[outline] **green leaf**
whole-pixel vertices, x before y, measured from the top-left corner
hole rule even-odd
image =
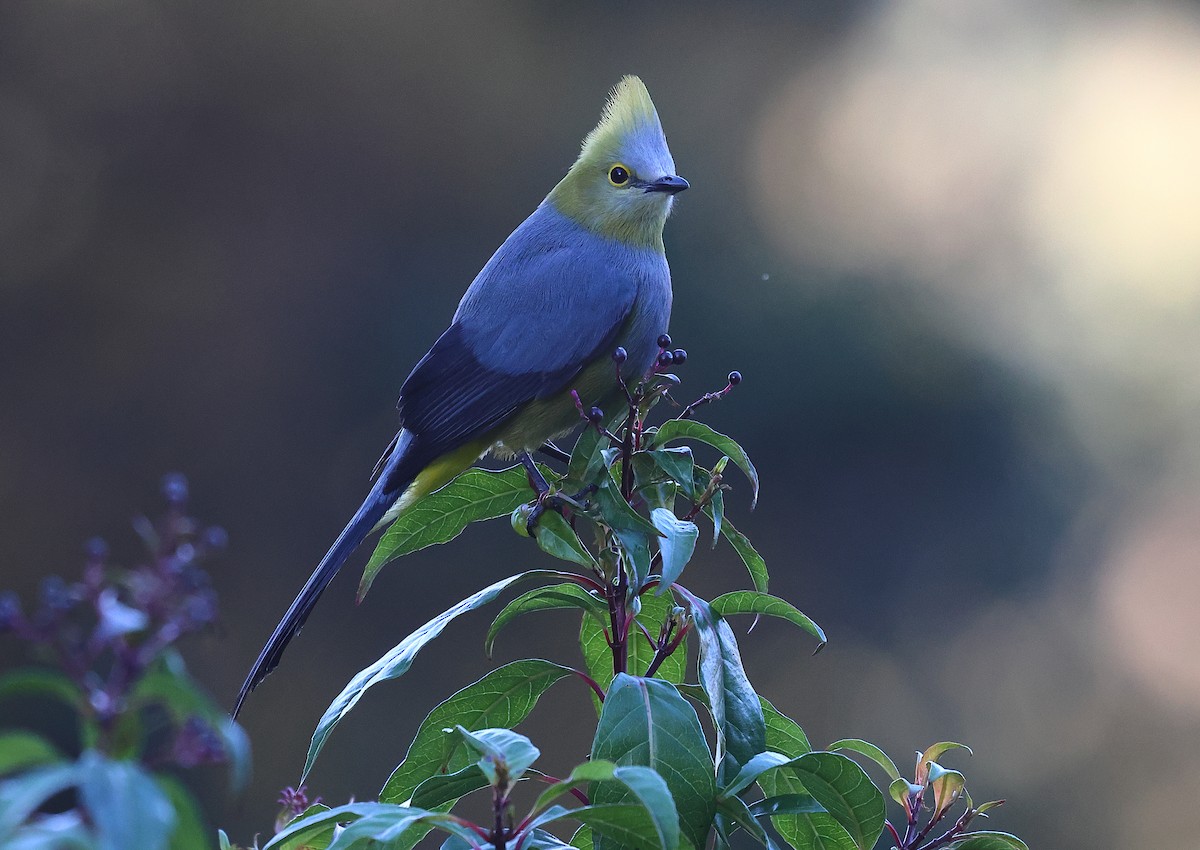
[[[922,753],[918,753],[915,778],[916,784],[923,786],[929,781],[929,762],[935,762],[944,753],[954,749],[961,749],[966,751],[969,755],[973,755],[971,748],[963,744],[949,741],[944,741],[933,744]]]
[[[790,846],[803,850],[814,848],[821,850],[856,850],[854,841],[846,830],[821,807],[821,812],[796,811],[778,814],[771,819],[774,827]],[[770,749],[793,757],[800,756],[811,751],[809,743],[801,728],[792,720],[776,710],[767,700],[760,698],[767,726],[767,744]],[[794,772],[788,769],[767,772],[758,778],[758,784],[769,799],[775,798],[796,797],[813,799]]]
[[[743,590],[726,593],[710,601],[711,608],[723,617],[733,614],[759,614],[781,618],[798,626],[819,640],[822,648],[827,641],[824,632],[817,624],[785,600],[762,592]]]
[[[63,756],[54,745],[41,736],[34,733],[23,731],[0,732],[0,776],[25,770],[32,767],[63,760]]]
[[[576,850],[594,850],[594,840],[591,828],[587,824],[582,824],[573,835],[569,843]]]
[[[795,775],[803,786],[849,834],[859,850],[870,850],[883,830],[885,813],[883,796],[858,764],[843,755],[826,752],[812,752],[799,757],[787,770]]]
[[[662,777],[674,801],[678,814],[680,832],[693,847],[703,847],[714,815],[716,792],[713,763],[696,712],[671,684],[661,680],[638,678],[622,674],[614,679],[606,697],[591,752],[592,759],[604,759],[619,765],[638,765],[650,768]],[[602,783],[594,787],[590,800],[596,804],[619,803],[628,799],[629,791],[615,788],[612,783]],[[614,847],[613,841],[601,839],[599,847]],[[597,832],[605,832],[594,822],[588,821]]]
[[[236,793],[244,788],[250,777],[251,757],[249,740],[243,728],[231,719],[228,715],[188,673],[182,656],[175,649],[167,649],[135,685],[130,694],[130,705],[138,708],[150,705],[160,705],[178,726],[193,717],[198,717],[208,723],[221,739],[229,764],[231,789]]]
[[[196,799],[183,783],[174,777],[156,773],[153,778],[159,789],[167,799],[176,816],[176,823],[170,837],[169,846],[170,850],[207,850],[211,846],[209,838],[210,834]]]
[[[825,809],[809,794],[785,794],[765,798],[754,803],[749,806],[750,811],[755,817],[785,815],[825,813]]]
[[[456,772],[431,776],[419,784],[412,795],[411,805],[423,809],[433,809],[445,803],[457,800],[465,795],[489,785],[489,780],[478,764],[472,764]]]
[[[677,846],[679,841],[679,824],[675,804],[670,791],[662,777],[650,767],[632,765],[618,766],[607,760],[594,759],[576,767],[568,778],[553,785],[540,796],[534,807],[535,811],[541,809],[575,785],[585,782],[598,783],[612,783],[617,790],[619,804],[631,798],[644,810],[650,821],[653,834],[663,846]],[[536,819],[535,823],[540,825],[561,817],[578,819],[590,824],[595,822],[579,815],[580,809],[556,811],[562,807],[552,807],[543,818]]]
[[[769,701],[760,696],[760,705],[763,712],[766,728],[766,749],[784,754],[792,758],[811,751],[811,746],[803,730],[795,721],[779,712]]]
[[[365,597],[380,569],[390,561],[428,546],[445,543],[457,537],[473,522],[506,516],[533,497],[524,468],[518,465],[501,471],[474,468],[466,471],[441,488],[417,500],[403,512],[382,536],[364,570],[358,591],[359,602]],[[551,469],[539,465],[539,470],[551,480],[558,479]]]
[[[490,784],[507,790],[511,788],[532,765],[540,755],[540,751],[533,745],[529,738],[506,728],[488,728],[473,733],[456,724],[454,730],[475,753],[481,757],[477,763]]]
[[[659,830],[667,820],[657,818],[645,808],[639,805],[611,803],[607,804],[594,804],[569,810],[569,817],[589,826],[595,834],[599,835],[599,847],[630,848],[658,847],[662,850],[676,850],[679,846],[678,826],[668,835]]]
[[[445,734],[442,730],[457,724],[471,730],[495,727],[511,728],[526,718],[546,690],[572,672],[569,668],[539,659],[528,659],[507,664],[492,671],[476,682],[459,691],[433,709],[420,725],[406,757],[393,773],[380,793],[380,799],[387,803],[401,803],[408,800],[422,781],[443,771],[458,770],[468,763],[469,757],[459,737]]]
[[[374,685],[401,677],[406,673],[422,648],[441,633],[448,624],[459,616],[489,603],[508,587],[522,581],[561,575],[553,571],[533,570],[503,579],[479,591],[440,614],[412,633],[376,662],[358,673],[334,700],[320,720],[311,740],[301,781],[306,778],[332,730],[353,708],[365,692]]]
[[[581,432],[572,451],[568,466],[567,477],[573,483],[583,486],[593,483],[588,473],[590,468],[603,469],[603,465],[593,464],[593,459],[597,457],[602,449],[608,446],[609,441],[604,437],[593,427],[585,427]]]
[[[570,608],[577,608],[601,618],[601,623],[608,610],[605,602],[596,595],[577,584],[568,581],[561,584],[530,590],[506,605],[497,616],[489,628],[485,641],[485,651],[490,659],[495,639],[501,630],[519,616],[534,611]]]
[[[665,449],[648,450],[637,453],[639,457],[644,457],[651,462],[670,480],[678,484],[689,498],[694,498],[695,494],[694,479],[694,461],[692,450],[688,447],[676,447]]]
[[[0,783],[0,846],[47,800],[62,791],[77,784],[81,774],[79,765],[75,762],[38,767]]]
[[[701,683],[705,690],[717,733],[718,782],[727,782],[755,755],[766,750],[766,725],[760,701],[750,684],[743,667],[735,638],[727,622],[714,612],[708,604],[684,590],[689,603],[700,643],[699,664]]]
[[[96,850],[96,841],[78,808],[57,814],[42,815],[19,829],[14,836],[3,844],[4,850]]]
[[[657,429],[650,441],[652,448],[659,448],[676,439],[691,439],[708,444],[733,460],[745,474],[752,484],[752,507],[757,503],[759,488],[759,480],[757,472],[744,450],[731,438],[717,432],[702,422],[692,420],[670,419]]]
[[[334,838],[336,831],[336,824],[330,822],[322,829],[289,839],[279,846],[278,850],[326,850]],[[287,824],[330,811],[330,807],[320,803],[314,803],[290,820]]]
[[[331,831],[334,826],[343,823],[350,822],[375,813],[393,810],[397,807],[381,803],[353,803],[310,814],[305,813],[291,821],[269,841],[262,850],[292,850],[303,846],[307,840],[315,840]],[[420,810],[412,809],[411,811],[425,813]]]
[[[168,798],[156,783],[153,777],[134,762],[113,761],[89,751],[80,758],[80,799],[96,828],[99,850],[127,850],[131,848],[148,848],[165,847],[175,828],[176,816]]]
[[[706,515],[713,521],[713,536],[711,548],[715,549],[719,541],[725,520],[724,495],[723,490],[717,489],[713,493],[707,507]],[[762,569],[765,570],[765,562]]]
[[[753,546],[747,537],[739,531],[726,517],[721,524],[720,532],[729,542],[741,559],[749,572],[755,590],[764,593],[768,591],[769,575],[765,561]],[[712,503],[704,507],[704,512],[710,520],[714,519]]]
[[[966,834],[963,839],[950,845],[955,850],[1028,850],[1027,845],[1020,839],[1008,833],[992,831],[980,831]]]
[[[844,751],[854,752],[867,757],[883,768],[891,781],[900,779],[900,773],[892,760],[877,746],[861,739],[842,739],[831,744],[826,749],[831,752]]]
[[[591,568],[595,566],[595,561],[585,548],[568,522],[558,513],[552,510],[547,510],[538,518],[535,537],[538,547],[555,558],[575,563],[584,567]]]
[[[15,670],[0,677],[0,700],[30,697],[51,697],[59,700],[78,711],[84,708],[84,697],[74,683],[64,674],[56,670],[37,668],[28,668]]]
[[[587,673],[605,690],[613,678],[613,662],[611,649],[605,637],[604,626],[596,617],[584,616],[580,631],[580,644]],[[676,605],[670,595],[660,597],[647,594],[640,597],[641,607],[636,619],[645,625],[652,635],[657,635],[660,626]],[[631,627],[627,647],[627,670],[633,675],[644,675],[655,654],[654,649],[636,626]],[[687,644],[682,642],[675,652],[665,660],[656,673],[656,677],[674,683],[682,682],[686,674],[687,660]]]
[[[382,846],[390,849],[410,845],[411,837],[417,834],[424,835],[433,827],[477,844],[481,843],[481,838],[460,819],[442,812],[422,812],[404,807],[392,807],[390,811],[384,811],[362,818],[347,826],[329,846],[329,850],[349,850],[353,848],[372,848]]]
[[[721,798],[734,797],[738,795],[756,781],[760,775],[767,771],[788,764],[793,760],[787,756],[776,752],[766,751],[755,755],[745,764],[734,778],[718,792]]]
[[[934,796],[934,803],[933,814],[936,818],[957,801],[964,789],[965,783],[965,777],[961,772],[946,769],[936,762],[929,762],[929,784]]]
[[[917,785],[909,782],[902,777],[898,778],[890,782],[888,790],[892,799],[900,805],[907,807],[909,798],[924,791],[924,785]]]
[[[662,508],[655,508],[651,514],[651,521],[662,535],[658,542],[662,558],[662,579],[657,591],[657,596],[666,593],[681,574],[693,554],[699,534],[698,528],[692,521],[678,519],[672,511]]]
[[[767,832],[757,821],[745,802],[735,796],[722,798],[718,805],[718,822],[727,821],[734,823],[745,830],[761,844],[773,850],[777,846]],[[729,830],[721,829],[721,833]],[[729,844],[726,837],[725,843]]]

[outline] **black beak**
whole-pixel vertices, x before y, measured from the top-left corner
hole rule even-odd
[[[659,192],[673,195],[683,191],[690,187],[687,180],[679,176],[666,176],[646,185],[644,192]]]

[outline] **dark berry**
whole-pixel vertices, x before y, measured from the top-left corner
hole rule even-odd
[[[686,350],[679,348],[681,349],[675,349],[672,353],[674,364],[682,364],[686,362],[688,356]]]
[[[168,503],[176,505],[184,503],[188,497],[188,485],[186,477],[179,473],[172,473],[164,476],[162,483],[162,492]]]
[[[672,343],[671,337],[665,333],[658,337],[657,343],[660,348],[665,349],[669,348]]]
[[[592,407],[589,412],[588,419],[594,424],[600,424],[604,418],[604,413],[600,407]]]
[[[731,386],[735,386],[741,383],[742,379],[742,374],[738,371],[734,370],[729,373],[728,377],[728,381]]]
[[[90,560],[97,561],[101,561],[107,558],[109,551],[108,544],[101,538],[95,537],[88,540],[85,544],[84,549],[86,557]]]
[[[663,366],[670,366],[674,362],[674,358],[672,352],[668,350],[663,350],[658,357],[658,363]]]
[[[21,606],[19,598],[16,593],[9,591],[0,595],[0,632],[6,631],[12,628],[19,619],[21,615]]]
[[[204,546],[210,550],[217,551],[224,550],[228,544],[228,533],[221,526],[210,526],[203,532],[202,539]]]
[[[617,347],[612,354],[612,360],[618,364],[621,364],[625,362],[627,358],[627,354],[626,349],[622,347]]]
[[[50,576],[41,581],[40,594],[42,604],[47,610],[58,612],[69,610],[73,605],[75,601],[70,587],[59,576]]]

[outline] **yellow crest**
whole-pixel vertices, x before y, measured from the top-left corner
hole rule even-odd
[[[599,122],[583,141],[581,157],[585,157],[594,149],[615,144],[641,130],[651,129],[661,136],[662,130],[656,110],[646,87],[640,78],[634,75],[627,75],[622,78],[612,90],[603,111]]]

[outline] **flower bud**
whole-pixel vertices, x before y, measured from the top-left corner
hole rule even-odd
[[[657,342],[658,346],[663,349],[669,348],[672,344],[672,340],[669,334],[664,333],[658,337]]]

